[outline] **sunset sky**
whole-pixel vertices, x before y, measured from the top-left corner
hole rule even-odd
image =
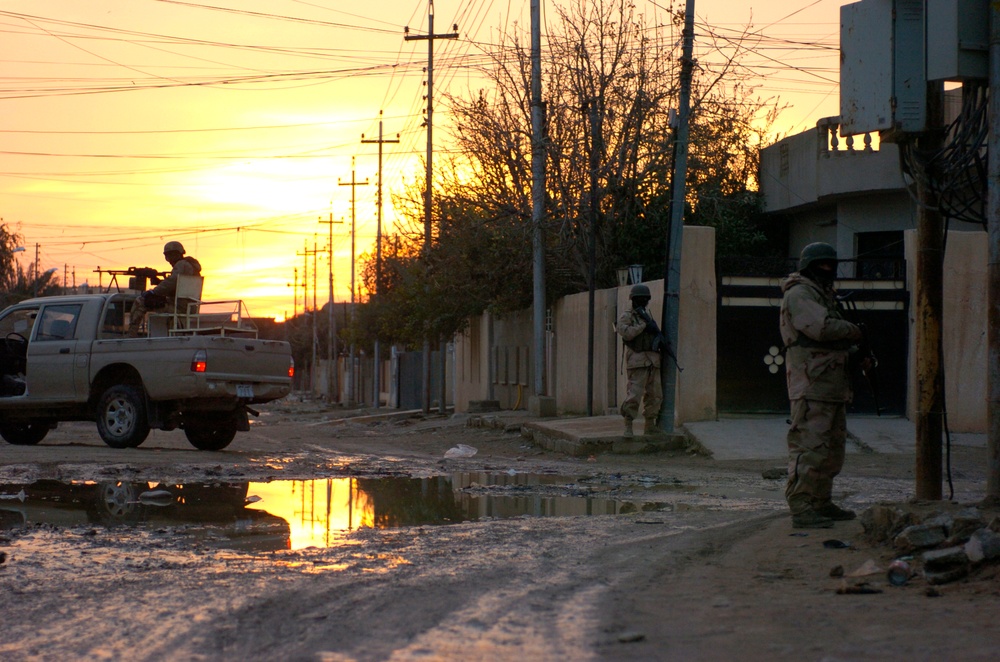
[[[377,146],[360,140],[378,138],[379,110],[383,111],[384,138],[401,140],[384,146],[384,233],[394,231],[391,193],[422,179],[426,137],[423,125],[427,41],[404,41],[404,26],[417,35],[427,33],[428,0],[383,0],[367,3],[316,0],[4,0],[0,14],[0,218],[24,237],[23,265],[37,258],[42,271],[54,268],[72,284],[99,284],[95,270],[147,266],[168,269],[161,252],[164,241],[177,238],[204,265],[205,298],[244,298],[254,316],[292,315],[294,269],[302,279],[305,249],[326,251],[332,214],[336,300],[351,300],[351,186],[353,156],[356,179],[369,185],[356,187],[356,256],[371,251],[376,231]],[[782,135],[801,131],[822,117],[838,114],[837,67],[840,0],[763,1],[697,0],[697,51],[710,65],[712,44],[725,43],[750,26],[752,50],[743,60],[762,76],[758,94],[792,104],[775,127]],[[497,26],[528,25],[530,0],[439,0],[434,3],[436,33],[449,32],[456,23],[461,39],[435,41],[435,146],[448,146],[447,115],[440,93],[470,94],[482,85],[476,70],[498,39]],[[649,22],[664,22],[669,1],[634,0]],[[327,259],[321,252],[318,262],[319,302],[327,300]],[[543,22],[555,22],[557,8],[574,0],[543,0]],[[312,303],[313,261],[309,258],[309,299]]]

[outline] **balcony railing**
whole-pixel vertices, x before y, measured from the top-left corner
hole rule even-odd
[[[873,144],[874,139],[872,132],[860,134],[863,146],[859,151],[856,147],[857,135],[840,136],[839,132],[841,121],[839,116],[822,118],[817,122],[818,150],[820,158],[826,158],[863,153],[872,153],[878,151]]]

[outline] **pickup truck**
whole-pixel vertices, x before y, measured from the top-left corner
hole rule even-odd
[[[242,302],[225,302],[228,312],[207,313],[208,305],[188,310],[181,320],[177,315],[150,315],[148,330],[138,337],[129,337],[127,321],[137,292],[121,291],[96,294],[33,298],[9,307],[0,313],[0,436],[13,445],[37,445],[60,421],[95,421],[103,442],[114,448],[134,448],[143,443],[151,429],[183,429],[190,444],[201,450],[221,450],[230,444],[238,431],[249,430],[248,413],[257,414],[249,405],[280,399],[289,393],[294,368],[287,342],[257,339],[256,328],[246,316]]]

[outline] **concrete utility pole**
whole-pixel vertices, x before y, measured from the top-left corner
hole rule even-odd
[[[328,363],[327,370],[327,383],[328,387],[327,402],[333,404],[336,400],[339,383],[337,375],[337,345],[336,340],[337,332],[334,312],[333,275],[333,253],[332,244],[334,223],[342,223],[343,221],[334,221],[332,211],[326,221],[319,217],[319,223],[327,224],[329,229],[328,249],[329,257],[328,282],[329,297],[328,302],[328,323],[327,346]]]
[[[679,303],[681,262],[686,191],[686,174],[689,145],[689,123],[693,57],[695,0],[686,0],[680,79],[678,122],[675,140],[674,169],[672,187],[671,216],[667,247],[667,257],[664,296],[661,317],[661,328],[665,333],[675,356],[679,356]],[[658,425],[661,430],[667,433],[673,433],[675,428],[675,411],[677,376],[677,366],[674,360],[663,355],[661,366],[661,380],[663,396]]]
[[[920,186],[918,192],[920,200],[917,223],[917,243],[915,297],[915,339],[917,387],[916,428],[915,496],[919,499],[938,500],[942,499],[942,442],[944,411],[944,380],[942,355],[944,225],[942,216],[938,211],[938,197],[930,187]],[[927,131],[917,137],[917,147],[924,153],[937,153],[943,145],[943,84],[939,81],[927,83]]]
[[[356,181],[354,168],[355,160],[352,156],[352,170],[350,182],[341,182],[338,178],[338,186],[351,186],[351,282],[350,319],[353,326],[355,307],[355,242],[356,220],[356,187],[369,184],[367,179],[362,182]],[[352,340],[349,351],[349,364],[347,385],[347,399],[350,407],[355,404],[354,354],[354,344]],[[332,245],[332,225],[331,227],[331,247]],[[331,310],[332,308],[332,293],[331,295]],[[332,262],[332,251],[331,253],[331,264]]]
[[[382,284],[382,245],[383,172],[382,168],[383,160],[383,144],[400,142],[398,133],[395,139],[383,139],[383,131],[382,112],[380,109],[379,132],[378,140],[370,139],[366,140],[362,133],[362,143],[373,143],[378,144],[377,218],[376,257],[375,299],[380,295]],[[380,343],[377,333],[374,342],[374,373],[373,377],[374,405],[377,410],[380,406],[381,376],[381,364]]]
[[[532,167],[532,186],[533,288],[533,392],[536,397],[544,396],[546,392],[545,367],[545,321],[546,313],[545,244],[543,225],[545,192],[545,169],[546,163],[544,125],[544,107],[542,99],[540,18],[541,0],[531,0],[530,7],[531,51],[531,79],[530,83]]]
[[[433,0],[430,0],[428,12],[428,35],[410,35],[406,27],[405,41],[428,40],[428,45],[426,125],[427,129],[426,166],[424,202],[425,206],[424,239],[423,253],[425,258],[429,255],[432,239],[432,173],[433,139],[433,49],[434,39],[458,39],[457,25],[453,26],[453,33],[434,34],[434,13]],[[430,339],[426,337],[423,347],[423,378],[422,391],[423,397],[422,408],[424,413],[430,413],[430,394],[431,348]],[[445,357],[441,356],[443,362]]]
[[[989,3],[989,99],[988,168],[988,287],[987,291],[988,323],[988,398],[987,402],[988,458],[986,499],[993,503],[1000,503],[1000,94],[994,93],[1000,90],[1000,4]]]

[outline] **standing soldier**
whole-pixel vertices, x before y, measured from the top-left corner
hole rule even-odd
[[[780,312],[780,331],[787,351],[786,374],[791,413],[791,426],[787,434],[789,461],[786,497],[792,516],[793,528],[830,528],[835,521],[855,519],[855,513],[835,505],[832,500],[833,480],[844,466],[846,439],[846,406],[852,399],[848,366],[849,355],[853,345],[863,337],[860,328],[842,318],[833,287],[837,268],[837,253],[831,245],[819,242],[807,245],[801,252],[798,271],[782,281],[783,299]]]
[[[620,408],[625,422],[624,437],[633,437],[633,421],[638,413],[641,399],[645,421],[644,435],[653,435],[659,432],[656,423],[663,397],[660,375],[661,359],[661,346],[665,341],[658,327],[646,309],[651,297],[649,288],[643,284],[635,284],[630,291],[631,309],[621,315],[616,326],[616,331],[624,339],[627,376],[627,394]]]

